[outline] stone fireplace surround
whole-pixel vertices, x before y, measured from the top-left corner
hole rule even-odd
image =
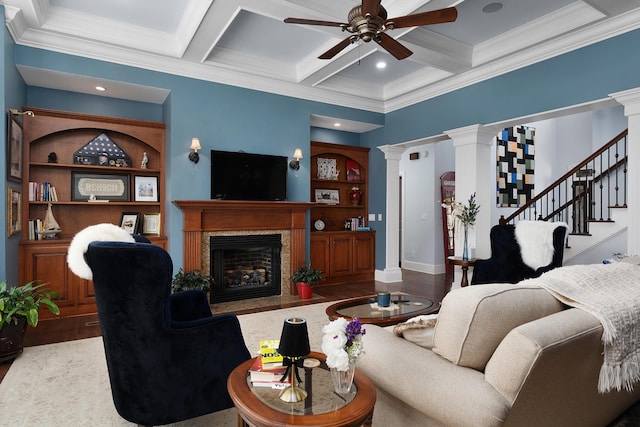
[[[183,211],[183,271],[199,270],[209,275],[210,267],[209,236],[217,235],[282,234],[281,293],[293,295],[297,293],[295,287],[291,285],[291,277],[296,268],[306,263],[306,211],[315,204],[304,202],[262,202],[211,200],[177,200],[172,202]]]

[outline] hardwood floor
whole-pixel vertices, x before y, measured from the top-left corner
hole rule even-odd
[[[407,270],[403,270],[403,282],[387,283],[370,281],[339,285],[317,286],[313,289],[316,296],[313,300],[300,300],[296,297],[271,297],[263,301],[245,300],[244,306],[250,305],[251,307],[240,309],[233,309],[234,305],[230,303],[212,305],[212,311],[216,314],[227,312],[234,312],[238,315],[316,303],[370,295],[380,291],[399,292],[404,292],[425,297],[439,304],[450,289],[451,283],[444,274],[434,275]],[[28,328],[24,343],[25,347],[95,337],[101,335],[97,314],[66,318],[41,320],[37,328]],[[0,364],[0,383],[10,367],[10,363]]]

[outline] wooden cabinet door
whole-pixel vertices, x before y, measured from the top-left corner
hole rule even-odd
[[[47,284],[47,288],[59,294],[59,299],[55,301],[61,311],[60,316],[64,317],[97,312],[96,308],[92,282],[78,277],[68,268],[66,260],[68,248],[67,244],[40,244],[26,245],[23,251],[24,257],[21,264],[23,267],[20,282],[24,283],[35,280]],[[57,317],[45,309],[40,311],[40,319]]]
[[[330,254],[330,240],[329,236],[321,233],[311,233],[310,240],[310,262],[313,267],[323,272],[324,278],[329,278]]]
[[[375,240],[373,234],[361,232],[356,232],[354,238],[354,273],[367,273],[375,270]]]
[[[69,307],[75,305],[75,296],[73,290],[70,286],[70,275],[72,275],[66,264],[67,245],[46,245],[38,246],[28,246],[24,252],[23,269],[23,276],[20,283],[25,283],[36,280],[40,283],[45,283],[47,288],[58,293],[60,298],[56,302],[62,311],[65,307]],[[40,315],[42,318],[53,317],[47,310],[41,310]]]
[[[333,277],[343,275],[352,274],[353,270],[353,239],[351,234],[345,234],[341,235],[336,235],[332,236],[331,241],[330,257],[331,261],[330,268],[330,276]]]
[[[80,305],[86,304],[90,305],[95,306],[96,303],[94,289],[92,281],[86,280],[79,277],[72,273],[70,273],[70,280],[72,288],[76,289],[77,295],[77,304]]]

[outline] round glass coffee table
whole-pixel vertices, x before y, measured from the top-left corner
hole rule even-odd
[[[413,317],[420,315],[430,314],[438,311],[440,307],[432,301],[426,298],[405,294],[391,294],[391,303],[389,307],[377,307],[376,296],[370,296],[345,300],[336,303],[327,307],[326,312],[330,320],[334,320],[339,317],[343,317],[349,320],[357,317],[363,323],[373,324],[381,326],[388,326],[403,322]]]
[[[254,359],[244,362],[232,371],[227,382],[227,387],[238,414],[237,426],[253,425],[258,427],[275,426],[292,426],[296,425],[307,426],[371,426],[374,406],[376,399],[376,389],[372,382],[361,372],[356,369],[352,388],[349,394],[342,395],[334,392],[331,376],[325,361],[325,354],[313,351],[307,358],[314,358],[320,361],[320,367],[298,369],[303,381],[299,386],[306,390],[308,396],[305,400],[295,403],[289,403],[279,399],[280,390],[262,387],[253,387],[250,380],[249,371]]]

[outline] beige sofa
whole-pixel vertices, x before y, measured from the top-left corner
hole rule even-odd
[[[601,338],[602,326],[595,317],[581,310],[564,306],[543,289],[533,286],[516,286],[509,284],[488,284],[454,290],[445,297],[434,328],[404,330],[402,337],[396,336],[392,327],[382,328],[367,324],[364,339],[365,352],[356,366],[368,375],[377,387],[378,395],[374,413],[374,426],[546,426],[605,426],[640,398],[640,384],[633,392],[619,391],[599,394],[597,388],[600,368],[603,362]]]

